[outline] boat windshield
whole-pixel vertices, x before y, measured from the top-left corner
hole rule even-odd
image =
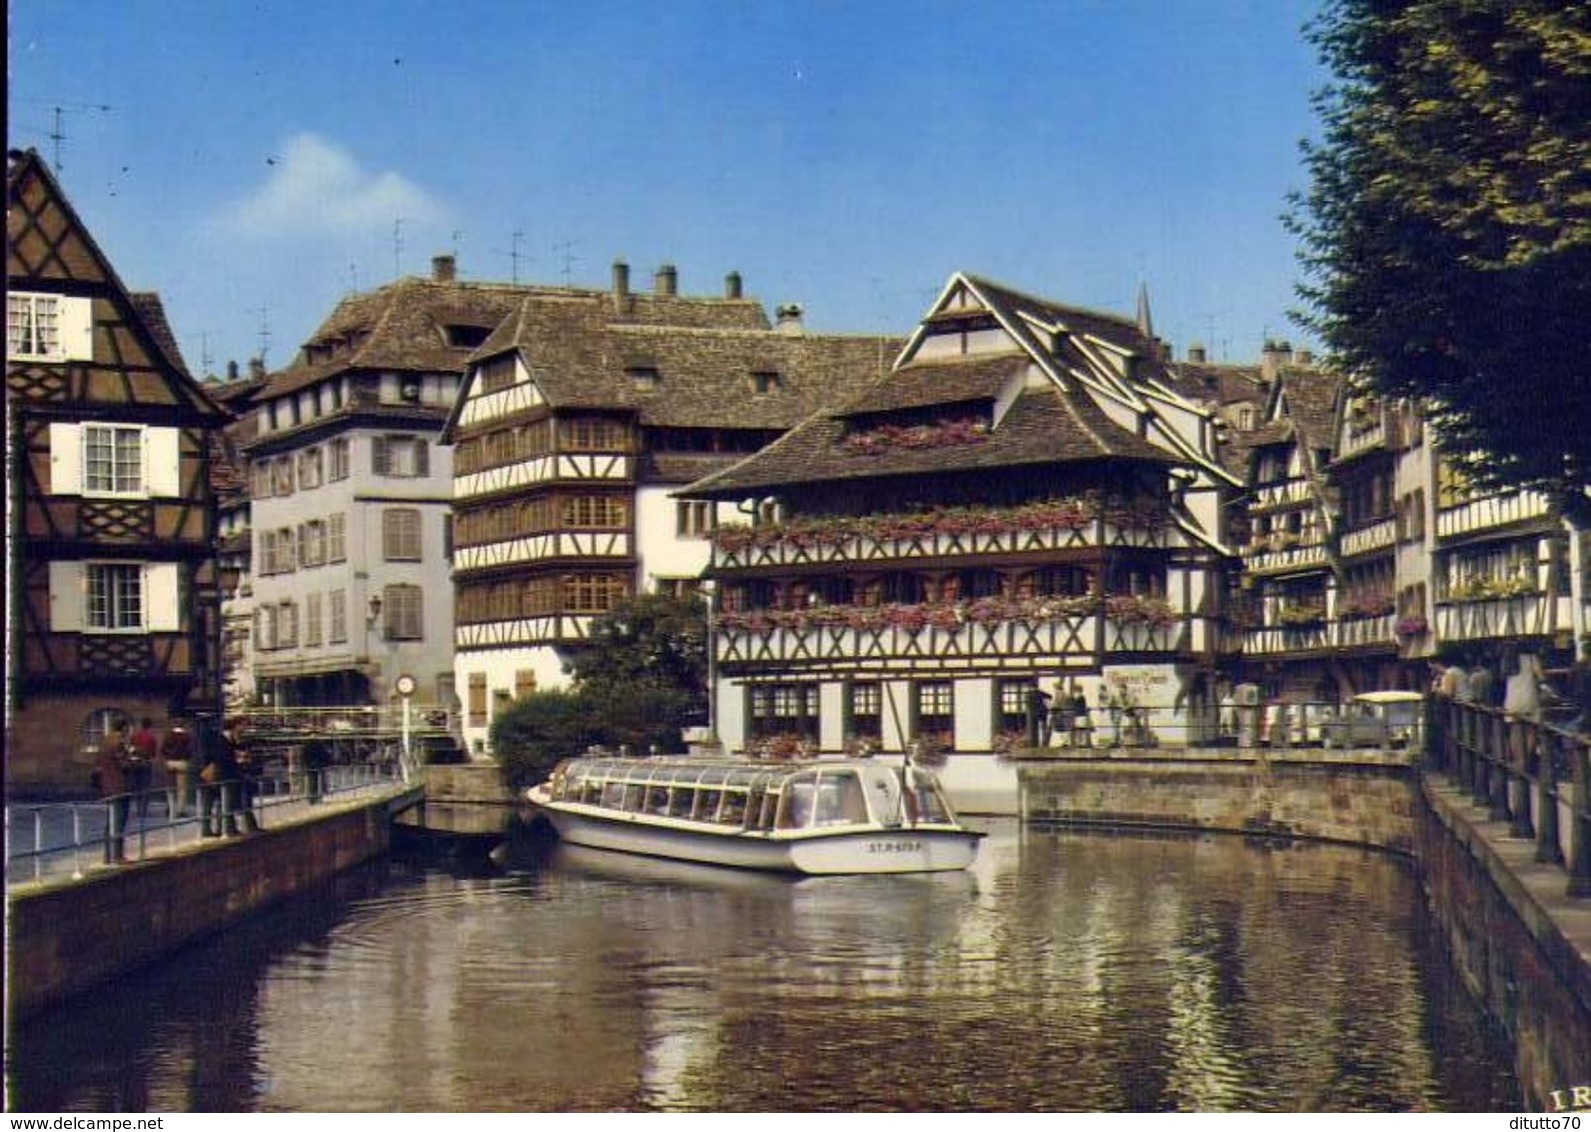
[[[906,807],[909,820],[915,823],[950,823],[954,820],[936,779],[919,771],[907,773]]]

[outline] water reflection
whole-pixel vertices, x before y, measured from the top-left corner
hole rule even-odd
[[[1492,1041],[1432,950],[1417,885],[1397,861],[1336,846],[1255,846],[1233,838],[1110,837],[1036,831],[997,821],[971,873],[795,880],[652,862],[591,850],[522,848],[502,872],[450,862],[445,868],[398,863],[350,877],[320,900],[204,946],[93,1001],[35,1021],[17,1035],[10,1099],[23,1109],[512,1110],[1189,1110],[1510,1109],[1519,1102],[1504,1050]]]

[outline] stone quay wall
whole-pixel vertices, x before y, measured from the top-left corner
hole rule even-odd
[[[1436,774],[1422,775],[1405,755],[1370,752],[1249,752],[1206,756],[1133,751],[1112,757],[1018,760],[1021,816],[1027,821],[1089,827],[1197,830],[1330,841],[1394,852],[1411,858],[1453,961],[1470,992],[1514,1044],[1518,1077],[1529,1107],[1549,1112],[1584,1106],[1591,1080],[1591,902],[1565,897],[1567,875],[1561,866],[1534,864],[1532,842],[1508,837],[1507,822],[1488,821],[1463,791]]]
[[[1585,1110],[1591,1099],[1591,902],[1565,896],[1566,875],[1561,867],[1536,865],[1531,841],[1506,837],[1506,823],[1487,820],[1466,795],[1437,776],[1425,780],[1419,815],[1418,853],[1424,887],[1454,964],[1470,992],[1509,1034],[1516,1050],[1516,1068],[1529,1104],[1537,1111]]]
[[[205,842],[119,869],[96,869],[80,880],[15,886],[8,891],[8,1007],[14,1016],[28,1015],[124,973],[167,956],[186,945],[387,851],[390,843],[393,810],[414,800],[407,796],[327,812],[313,818],[240,838]]]
[[[1192,752],[1161,756],[1145,751],[1123,756],[1032,760],[1018,763],[1021,817],[1031,822],[1123,828],[1189,829],[1341,842],[1406,854],[1415,853],[1417,774],[1406,754],[1369,752],[1254,752],[1201,755]]]

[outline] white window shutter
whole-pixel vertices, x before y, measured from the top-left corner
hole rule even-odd
[[[94,356],[93,347],[93,319],[92,300],[87,298],[63,296],[58,305],[58,329],[60,346],[66,360],[92,361]]]
[[[75,561],[51,561],[49,565],[49,624],[52,632],[81,632],[84,626],[86,605],[86,578],[82,563]]]
[[[180,432],[177,428],[161,427],[149,427],[145,433],[145,480],[148,494],[152,497],[176,497],[181,495],[180,479],[181,471],[181,447]]]
[[[74,423],[50,423],[50,493],[56,495],[80,495],[82,491],[81,425]]]
[[[182,628],[179,565],[175,563],[146,563],[145,570],[145,607],[146,629],[151,632],[177,632]]]

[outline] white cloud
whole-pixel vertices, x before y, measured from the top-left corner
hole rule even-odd
[[[347,151],[314,134],[303,133],[290,138],[280,154],[268,158],[270,176],[258,190],[225,208],[220,217],[226,227],[244,236],[274,237],[292,234],[355,233],[390,227],[395,219],[419,223],[443,221],[446,209],[422,189],[393,171],[373,172],[363,169]]]

